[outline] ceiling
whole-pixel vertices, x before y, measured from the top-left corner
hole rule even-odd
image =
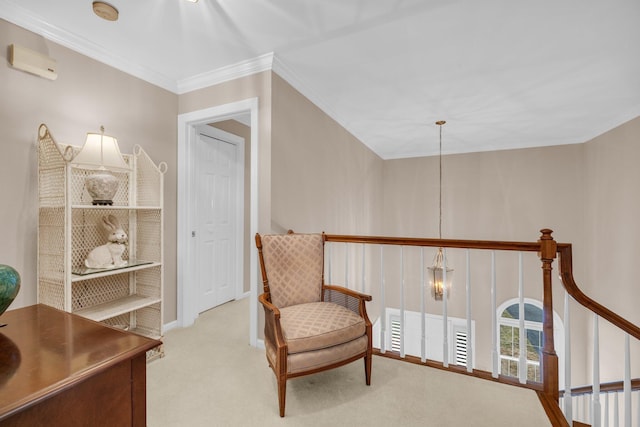
[[[179,94],[235,76],[271,68],[384,159],[432,155],[438,153],[438,129],[434,121],[444,119],[443,154],[580,143],[640,115],[640,3],[636,0],[541,0],[525,2],[509,0],[200,0],[196,4],[183,0],[107,0],[121,12],[118,22],[104,21],[92,13],[91,0],[0,0],[0,17],[86,55]]]

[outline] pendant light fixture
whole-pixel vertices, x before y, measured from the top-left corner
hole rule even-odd
[[[453,273],[453,269],[449,267],[445,255],[444,248],[439,247],[431,267],[428,267],[430,284],[433,297],[437,300],[442,300],[445,295],[448,297],[451,287],[451,281]],[[442,127],[447,121],[441,120],[435,123],[439,128],[439,235],[439,239],[442,239]]]

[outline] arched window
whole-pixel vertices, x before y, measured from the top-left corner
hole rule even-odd
[[[521,369],[520,362],[521,351],[520,346],[520,312],[518,299],[512,299],[502,304],[497,310],[499,346],[498,350],[500,366],[500,374],[518,378]],[[543,343],[543,317],[542,302],[526,298],[524,302],[524,326],[526,353],[526,378],[530,381],[541,382],[541,366]],[[564,336],[562,323],[558,315],[554,312],[554,346],[559,359],[563,360],[563,350]]]

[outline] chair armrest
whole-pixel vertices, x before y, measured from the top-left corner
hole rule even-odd
[[[373,300],[371,296],[341,286],[331,285],[323,285],[323,301],[328,302],[332,302],[343,306],[364,318],[366,323],[370,328],[371,324],[367,314],[365,302]]]
[[[371,301],[372,299],[371,295],[364,294],[344,287],[335,285],[326,285],[326,284],[322,287],[326,290],[330,290],[342,293],[343,294],[366,301]]]
[[[273,316],[279,320],[280,316],[280,312],[278,308],[266,299],[266,293],[265,295],[264,293],[259,296],[258,300],[263,306],[265,310],[265,314],[267,314],[267,311],[273,313]]]
[[[265,336],[265,340],[269,340],[278,349],[284,348],[286,353],[286,344],[283,335],[280,323],[280,312],[277,307],[267,300],[267,296],[264,293],[259,296],[258,300],[263,306],[265,314],[265,327],[264,332]]]

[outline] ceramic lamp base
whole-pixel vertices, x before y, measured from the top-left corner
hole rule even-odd
[[[85,180],[86,188],[93,200],[92,205],[112,205],[113,201],[112,200],[118,188],[118,179],[110,173],[106,171],[98,171],[87,176]]]

